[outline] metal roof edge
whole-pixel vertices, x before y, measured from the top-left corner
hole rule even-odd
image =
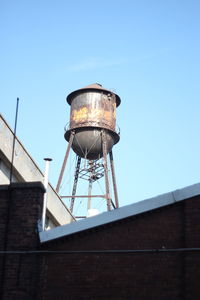
[[[93,83],[77,90],[71,92],[66,98],[67,101],[69,105],[71,105],[72,99],[76,94],[87,91],[95,91],[108,93],[113,94],[116,96],[116,106],[118,107],[121,103],[121,99],[117,94],[112,91],[109,90],[105,88],[100,84],[96,83]]]
[[[159,195],[155,197],[144,200],[128,205],[122,207],[114,210],[102,213],[96,216],[61,226],[59,226],[47,231],[43,231],[39,233],[40,238],[40,242],[43,243],[83,231],[100,226],[117,221],[136,215],[143,213],[162,207],[200,195],[200,182],[171,192]]]

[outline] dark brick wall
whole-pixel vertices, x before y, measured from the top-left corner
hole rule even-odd
[[[8,251],[31,250],[37,250],[39,246],[37,227],[38,220],[41,219],[42,213],[42,207],[44,188],[41,183],[37,182],[38,183],[16,183],[9,186],[0,186],[0,249]],[[41,273],[40,267],[41,263],[41,259],[38,255],[14,254],[1,255],[0,290],[0,295],[1,299],[36,299],[38,291]]]
[[[19,299],[36,299],[40,300],[63,299],[75,300],[82,299],[141,300],[146,299],[169,299],[174,300],[178,299],[193,300],[200,298],[200,252],[163,252],[161,253],[110,253],[88,254],[84,253],[74,254],[12,254],[0,255],[0,299],[6,300]],[[158,209],[90,230],[40,245],[38,238],[37,221],[41,219],[44,188],[41,183],[25,183],[8,186],[0,187],[0,250],[10,250],[14,251],[23,250],[89,250],[157,249],[200,247],[200,197],[196,197]]]
[[[195,201],[195,205],[192,201],[187,200],[185,203],[185,212],[186,210],[185,219],[185,247],[200,247],[200,206]],[[185,291],[188,299],[200,299],[200,286],[199,282],[200,274],[200,252],[197,253],[190,253],[185,254],[185,277],[186,287]],[[199,198],[198,199],[200,202]]]
[[[163,252],[161,253],[140,253],[128,254],[124,253],[104,254],[54,254],[45,256],[45,280],[43,288],[43,299],[68,299],[72,300],[83,299],[111,299],[115,300],[122,299],[138,300],[147,299],[200,299],[200,285],[198,284],[200,276],[200,254],[192,252],[182,253],[183,252],[174,253]],[[60,250],[99,250],[122,249],[150,249],[196,247],[200,247],[200,198],[197,197],[184,201],[114,223],[57,240],[53,242],[49,242],[43,245],[43,249]]]

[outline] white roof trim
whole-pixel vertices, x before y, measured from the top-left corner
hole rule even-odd
[[[41,243],[42,243],[56,239],[89,229],[93,228],[116,221],[145,212],[184,200],[195,196],[200,195],[200,183],[198,183],[193,185],[164,194],[135,203],[110,211],[102,213],[96,216],[92,217],[65,225],[56,227],[52,229],[47,231],[43,231],[39,233]]]

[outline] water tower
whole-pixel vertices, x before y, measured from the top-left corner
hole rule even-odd
[[[103,176],[105,177],[105,195],[100,195],[100,196],[105,198],[107,205],[107,210],[119,207],[116,182],[112,149],[113,145],[119,142],[119,134],[116,130],[116,109],[120,104],[121,101],[119,96],[112,92],[104,88],[99,84],[93,84],[75,91],[74,91],[67,96],[66,100],[71,107],[70,116],[70,121],[64,136],[68,143],[67,149],[58,181],[56,189],[59,194],[60,187],[71,147],[77,156],[77,159],[72,195],[61,197],[71,198],[70,209],[73,214],[74,200],[79,197],[88,197],[88,210],[91,209],[91,198],[99,195],[92,195],[92,183],[98,180]],[[80,196],[76,195],[76,191],[79,178],[87,179],[89,183],[88,188],[88,194]],[[111,170],[114,195],[115,200],[111,200],[110,191],[111,187],[108,174],[109,165]],[[81,168],[81,159],[87,160],[87,167]],[[108,163],[107,156],[109,153],[110,165]],[[104,163],[99,163],[101,159]]]

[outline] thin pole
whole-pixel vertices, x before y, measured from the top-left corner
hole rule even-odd
[[[111,201],[110,194],[109,183],[108,172],[107,155],[107,143],[105,134],[105,130],[102,130],[102,142],[104,165],[105,178],[106,194],[107,206],[107,210],[110,211],[111,209]]]
[[[49,165],[52,160],[51,158],[44,158],[45,162],[45,168],[44,181],[44,185],[46,192],[44,194],[43,204],[42,221],[42,229],[44,232],[45,228],[46,215],[47,199],[47,193],[48,185],[49,169]]]
[[[70,135],[70,137],[66,153],[64,159],[61,171],[59,177],[58,182],[56,188],[56,192],[59,193],[60,187],[62,180],[65,169],[69,154],[71,148],[75,133],[73,130]]]
[[[10,183],[11,185],[13,175],[13,171],[14,155],[15,146],[16,136],[17,124],[18,114],[19,98],[17,98],[16,110],[15,119],[14,134],[13,139],[12,154],[11,164],[10,175]]]
[[[70,212],[73,213],[73,211],[75,199],[76,192],[77,186],[79,175],[80,166],[81,162],[81,157],[79,156],[77,156],[77,163],[75,173],[73,188],[72,192],[72,196],[70,206]]]
[[[60,196],[60,198],[73,198],[71,197],[78,198],[106,198],[106,196],[104,195],[69,195],[71,196],[67,195],[69,196]]]
[[[88,205],[87,210],[90,210],[91,208],[91,200],[92,196],[91,198],[92,186],[92,181],[90,178],[89,180],[88,195]]]
[[[119,204],[118,197],[117,187],[115,173],[114,163],[112,149],[109,153],[110,159],[111,170],[112,176],[113,186],[115,198],[115,202],[116,208],[119,208]]]
[[[3,240],[3,249],[5,252],[5,254],[3,254],[2,263],[0,289],[0,299],[4,299],[4,288],[6,272],[6,253],[8,242],[8,234],[10,219],[10,214],[12,207],[12,194],[11,185],[13,173],[14,152],[15,148],[16,133],[17,125],[18,111],[19,99],[18,97],[17,99],[16,110],[15,119],[15,123],[13,140],[12,153],[11,165],[10,174],[10,187],[8,190],[8,200],[7,211],[5,217],[5,226]]]
[[[93,167],[93,163],[94,165],[93,161],[89,161],[89,164],[90,168],[89,166],[90,172],[89,184],[88,191],[88,201],[87,210],[91,209],[91,199],[92,187],[92,183]]]

